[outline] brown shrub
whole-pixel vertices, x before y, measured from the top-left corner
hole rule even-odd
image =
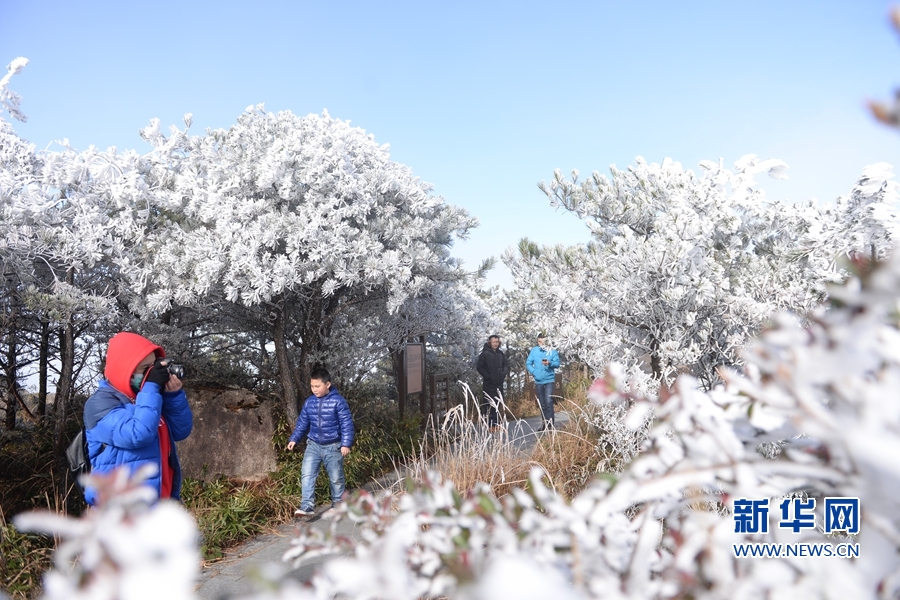
[[[483,416],[479,414],[473,396],[469,393],[466,402],[451,409],[440,425],[430,424],[419,454],[406,463],[405,475],[421,480],[428,469],[440,472],[444,478],[452,481],[458,490],[470,490],[479,482],[488,483],[497,497],[502,497],[514,487],[521,487],[525,485],[531,464],[516,447],[508,433],[504,416],[508,412],[501,407],[501,426],[492,432]]]
[[[599,434],[590,416],[590,405],[581,405],[576,402],[566,401],[562,403],[569,415],[569,420],[558,427],[558,429],[540,437],[531,455],[531,461],[543,469],[550,485],[565,498],[570,500],[583,490],[597,472],[603,456],[603,449],[600,443]]]

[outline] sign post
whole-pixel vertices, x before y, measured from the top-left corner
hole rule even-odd
[[[404,415],[409,395],[414,394],[421,394],[420,405],[420,410],[425,412],[425,396],[424,392],[425,384],[425,336],[421,335],[409,339],[401,352],[400,367],[398,377],[398,401],[401,419]]]

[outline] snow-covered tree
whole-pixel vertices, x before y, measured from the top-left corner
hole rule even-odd
[[[885,259],[900,240],[900,208],[897,204],[900,185],[894,179],[893,167],[885,162],[865,167],[849,195],[838,197],[834,206],[822,206],[820,218],[801,243],[818,244],[820,256],[824,252],[830,252],[833,258],[862,258],[875,261]]]
[[[8,430],[14,428],[19,400],[18,380],[21,371],[30,359],[29,353],[23,350],[25,342],[23,333],[27,328],[21,297],[24,287],[21,276],[25,271],[28,253],[19,240],[19,231],[12,217],[13,205],[22,202],[38,193],[37,175],[40,166],[34,154],[34,147],[20,139],[15,133],[11,125],[0,116],[0,277],[0,301],[2,336],[0,343],[0,396],[5,404],[5,424]],[[27,59],[18,58],[7,66],[7,73],[0,81],[0,107],[10,113],[14,118],[25,119],[19,108],[21,99],[7,87],[11,78],[27,64]]]
[[[575,213],[590,228],[593,240],[586,245],[541,248],[526,239],[503,257],[526,296],[526,307],[539,318],[534,327],[551,330],[558,344],[598,371],[615,359],[623,362],[637,380],[671,383],[679,372],[693,372],[707,389],[717,381],[717,366],[737,364],[737,351],[779,308],[805,313],[822,300],[825,282],[838,277],[834,259],[841,253],[871,242],[886,250],[893,214],[886,208],[894,195],[889,169],[880,166],[867,169],[849,200],[827,213],[813,203],[795,204],[768,201],[753,179],[760,172],[783,178],[786,166],[778,160],[762,161],[748,154],[729,171],[721,163],[703,162],[700,176],[667,159],[661,164],[649,164],[641,159],[625,171],[611,167],[611,179],[597,172],[582,183],[575,172],[569,181],[558,170],[553,180],[540,186],[554,204]],[[869,216],[864,224],[856,217],[860,212]]]
[[[186,129],[161,133],[157,119],[140,133],[153,147],[149,153],[90,148],[78,153],[63,140],[61,150],[37,153],[3,122],[3,234],[0,261],[17,267],[12,278],[47,323],[73,325],[103,316],[111,325],[144,331],[198,366],[201,377],[214,379],[240,372],[239,383],[281,387],[288,417],[296,412],[298,392],[306,387],[308,369],[317,361],[354,376],[363,370],[369,354],[396,348],[407,336],[428,331],[454,343],[470,343],[471,329],[485,319],[486,310],[469,302],[472,277],[449,252],[454,238],[464,237],[477,220],[435,195],[404,166],[390,160],[389,149],[358,128],[325,114],[298,117],[288,112],[269,114],[260,107],[249,108],[230,129],[190,135],[191,115],[185,115]],[[19,98],[7,89],[8,75],[0,87],[2,105],[18,115]],[[61,346],[73,349],[76,329]],[[11,71],[21,69],[24,58],[10,66]],[[357,339],[335,338],[337,332]]]
[[[437,357],[442,357],[455,368],[451,372],[459,372],[459,366],[472,365],[475,347],[482,342],[487,332],[496,331],[501,325],[476,291],[481,284],[480,277],[473,276],[457,281],[437,281],[430,284],[416,297],[407,299],[395,312],[389,313],[380,306],[360,305],[351,309],[336,322],[328,347],[327,359],[329,363],[344,366],[342,373],[347,377],[364,378],[377,362],[400,349],[409,337],[426,334],[428,348]]]
[[[115,314],[112,302],[116,286],[110,275],[110,261],[104,258],[103,245],[108,237],[97,217],[97,199],[103,196],[97,185],[94,157],[79,155],[68,149],[65,153],[36,154],[33,145],[22,140],[8,123],[0,119],[0,259],[3,279],[6,320],[3,339],[7,383],[11,391],[23,373],[14,372],[12,356],[39,362],[38,372],[43,399],[46,395],[47,373],[53,363],[47,359],[50,348],[55,345],[59,376],[56,383],[56,447],[61,450],[65,441],[63,431],[67,408],[77,386],[78,368],[87,349],[81,338],[97,321]],[[17,58],[9,67],[9,74],[0,81],[0,102],[17,118],[24,119],[19,106],[20,98],[7,89],[9,78],[28,62]]]
[[[298,117],[289,112],[266,113],[261,106],[248,109],[233,127],[196,136],[174,129],[168,138],[160,133],[156,121],[141,133],[156,148],[147,159],[148,171],[128,187],[152,190],[147,208],[118,216],[118,231],[134,231],[134,262],[122,266],[135,292],[133,310],[159,315],[178,306],[202,307],[211,318],[241,305],[252,330],[265,332],[264,346],[273,343],[287,415],[297,414],[297,397],[313,361],[327,356],[327,345],[337,319],[362,304],[377,312],[394,313],[409,299],[422,295],[436,282],[463,282],[466,274],[448,252],[454,238],[463,236],[477,222],[462,210],[445,203],[403,165],[390,160],[388,149],[363,131],[326,114]]]
[[[313,361],[324,362],[350,380],[411,335],[430,332],[435,343],[472,345],[483,333],[487,310],[468,289],[479,284],[448,254],[454,236],[463,236],[476,221],[435,195],[363,131],[327,116],[270,115],[258,108],[249,110],[233,128],[191,137],[187,128],[162,135],[156,120],[141,133],[154,147],[146,154],[115,149],[75,151],[63,140],[61,150],[39,153],[5,126],[10,141],[2,147],[11,160],[2,174],[17,197],[4,203],[4,248],[15,248],[15,285],[30,291],[29,300],[47,322],[64,323],[83,305],[123,326],[146,333],[197,366],[200,378],[231,380],[229,372],[244,371],[241,384],[280,380],[290,412],[296,392],[306,387],[304,372]],[[5,104],[16,110],[19,98],[10,92],[3,95]],[[9,265],[12,253],[2,255]]]

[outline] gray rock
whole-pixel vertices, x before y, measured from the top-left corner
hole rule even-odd
[[[208,481],[221,474],[232,479],[252,481],[261,479],[276,468],[276,455],[272,443],[274,428],[271,405],[262,401],[254,394],[245,390],[221,389],[186,390],[194,419],[194,427],[190,436],[178,444],[178,451],[184,474],[189,477]]]

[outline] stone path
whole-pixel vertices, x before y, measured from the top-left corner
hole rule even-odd
[[[298,523],[280,525],[275,532],[253,538],[227,554],[225,558],[202,569],[196,590],[197,598],[215,600],[248,596],[258,591],[257,582],[261,580],[260,575],[265,572],[273,573],[301,581],[309,581],[317,567],[329,558],[323,557],[306,562],[296,569],[292,569],[291,565],[282,561],[282,556],[290,547],[290,542],[296,534]],[[352,536],[354,525],[347,520],[337,523],[337,529],[340,534]],[[331,522],[321,518],[320,513],[309,521],[314,527],[326,531]]]

